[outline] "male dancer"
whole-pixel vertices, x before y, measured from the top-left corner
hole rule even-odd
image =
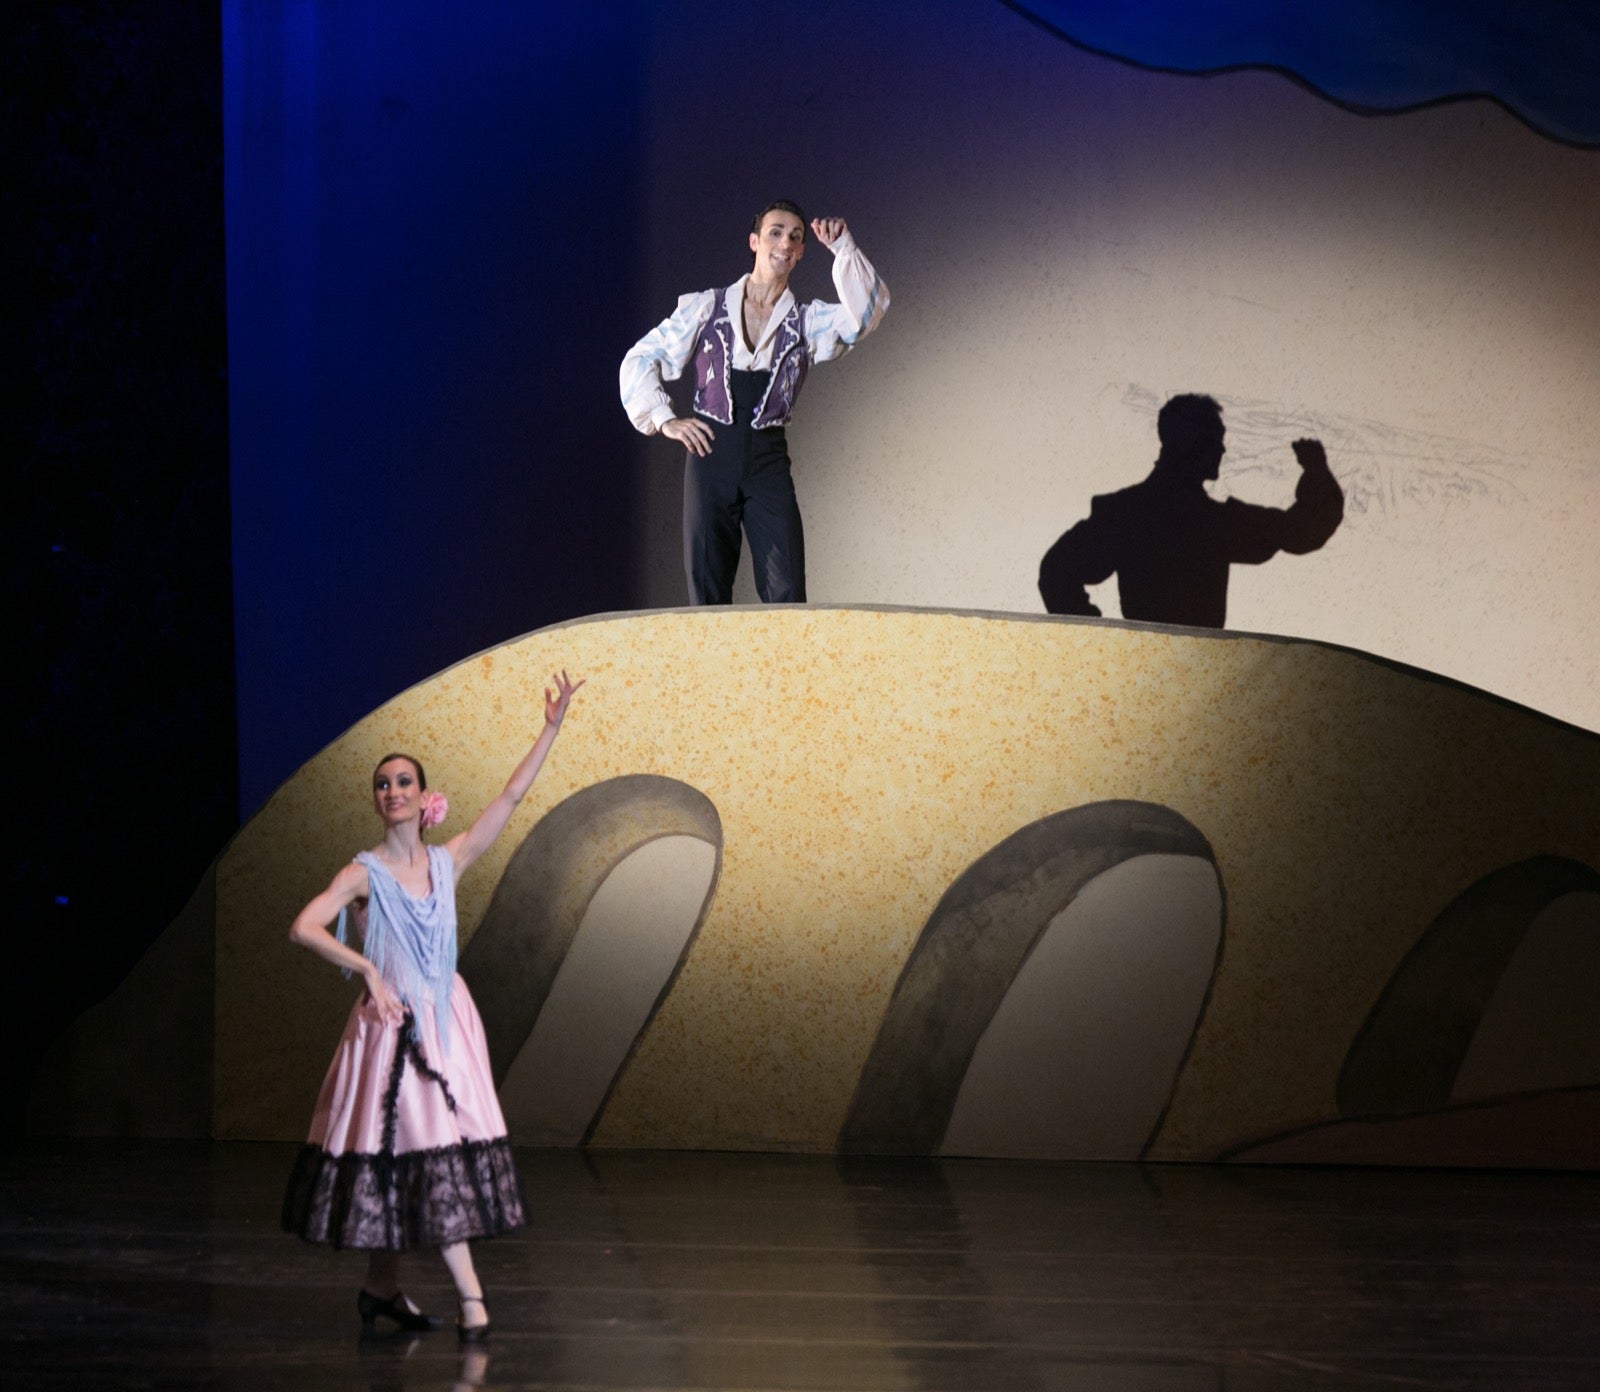
[[[757,592],[763,603],[805,602],[803,531],[790,469],[785,428],[810,365],[840,357],[876,326],[889,306],[889,291],[857,246],[842,218],[813,219],[810,230],[834,254],[833,281],[841,302],[813,301],[797,304],[788,279],[806,251],[806,221],[799,206],[781,199],[759,212],[748,236],[754,267],[725,290],[706,290],[681,297],[676,311],[638,342],[624,358],[620,372],[621,399],[633,425],[645,434],[659,433],[687,448],[684,500],[684,554],[691,604],[729,604],[740,551],[740,525],[750,542]],[[678,417],[663,384],[681,377],[692,357],[695,377],[692,415]]]

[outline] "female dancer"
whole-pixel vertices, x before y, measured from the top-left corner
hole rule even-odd
[[[373,807],[385,825],[382,842],[345,867],[293,920],[289,939],[364,980],[365,993],[352,1010],[318,1098],[308,1141],[297,1161],[284,1202],[283,1226],[309,1240],[371,1251],[366,1284],[358,1295],[358,1313],[366,1329],[380,1316],[409,1331],[437,1328],[440,1320],[421,1312],[398,1288],[399,1252],[437,1244],[456,1287],[461,1307],[457,1328],[463,1342],[479,1342],[488,1334],[489,1318],[467,1240],[511,1231],[525,1223],[522,1191],[494,1087],[481,1022],[464,982],[456,973],[455,879],[491,846],[538,775],[578,687],[562,671],[545,694],[545,727],[500,794],[467,830],[441,845],[424,845],[421,832],[445,816],[444,798],[427,790],[423,766],[410,755],[392,754],[380,761],[373,775]],[[361,953],[344,944],[347,911],[361,928]],[[324,929],[338,917],[338,938]]]

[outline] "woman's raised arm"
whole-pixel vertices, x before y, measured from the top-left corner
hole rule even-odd
[[[493,844],[537,776],[558,733],[571,699],[585,681],[572,682],[564,670],[554,676],[557,691],[545,690],[545,725],[535,743],[514,771],[503,790],[485,809],[467,830],[445,843],[445,849],[451,854],[458,874],[462,873]]]

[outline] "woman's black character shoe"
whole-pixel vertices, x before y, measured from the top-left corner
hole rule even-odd
[[[394,1322],[399,1329],[410,1331],[428,1331],[438,1329],[442,1322],[439,1318],[411,1308],[401,1291],[386,1300],[381,1300],[364,1289],[358,1293],[358,1313],[364,1330],[371,1330],[376,1319],[380,1316]]]
[[[482,1324],[471,1326],[464,1325],[458,1320],[457,1326],[459,1341],[464,1344],[483,1343],[488,1337],[491,1325],[487,1318]],[[475,1303],[487,1308],[482,1297],[460,1297],[460,1304]]]

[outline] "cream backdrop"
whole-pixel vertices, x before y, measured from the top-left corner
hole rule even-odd
[[[1221,489],[1251,501],[1286,504],[1297,476],[1288,445],[1303,433],[1322,437],[1349,498],[1347,522],[1322,552],[1234,570],[1229,626],[1332,640],[1453,676],[1592,729],[1600,727],[1600,447],[1600,153],[1555,146],[1484,101],[1399,116],[1357,117],[1268,72],[1196,78],[1151,73],[1080,52],[992,0],[896,6],[827,1],[783,12],[714,0],[661,8],[649,48],[648,216],[639,231],[647,288],[637,331],[668,312],[681,292],[730,281],[747,267],[744,232],[753,210],[775,195],[848,218],[894,293],[884,328],[853,355],[813,372],[790,436],[806,524],[811,600],[1038,610],[1036,563],[1053,538],[1087,511],[1089,497],[1139,480],[1155,456],[1154,409],[1175,391],[1206,390],[1224,402],[1231,435]],[[682,474],[670,445],[642,441],[649,497],[643,550],[649,604],[683,603],[678,541]],[[815,245],[801,275],[806,295],[825,294],[827,252]],[[1106,615],[1119,613],[1110,584],[1097,595]],[[736,597],[754,600],[745,566]]]

